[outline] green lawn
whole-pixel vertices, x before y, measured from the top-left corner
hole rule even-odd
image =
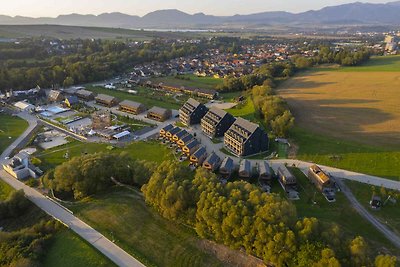
[[[13,188],[6,183],[4,182],[0,179],[0,201],[7,199],[7,198],[11,193],[13,190]]]
[[[50,247],[46,253],[46,256],[43,261],[43,267],[63,266],[86,267],[109,266],[117,266],[84,240],[70,230],[65,229],[60,231],[52,238]]]
[[[238,91],[236,92],[231,92],[221,93],[219,94],[220,98],[222,98],[224,101],[229,102],[234,102],[235,99],[244,94],[242,93],[244,92]]]
[[[298,182],[300,195],[300,200],[293,201],[293,203],[296,207],[299,218],[306,217],[314,217],[327,224],[335,223],[339,225],[341,230],[348,239],[352,238],[357,235],[360,235],[367,239],[370,244],[377,249],[374,252],[381,251],[381,248],[386,248],[395,253],[396,251],[392,244],[375,228],[361,217],[351,206],[346,197],[341,192],[337,193],[336,202],[330,204],[323,196],[298,168],[290,168],[291,172],[296,176]],[[315,200],[317,204],[314,205],[312,200]]]
[[[227,109],[226,111],[234,116],[239,117],[241,117],[257,123],[258,123],[258,121],[255,116],[255,109],[253,101],[252,102],[251,98],[247,98],[244,102],[231,109]]]
[[[397,203],[392,203],[391,201],[387,201],[385,205],[379,210],[375,210],[370,207],[369,202],[374,194],[379,195],[384,202],[387,198],[391,190],[384,190],[384,196],[382,193],[381,188],[368,185],[357,182],[351,181],[346,181],[346,184],[351,190],[355,196],[364,207],[368,209],[371,213],[382,221],[399,234],[400,234],[400,199],[397,199]],[[396,194],[400,197],[399,193]]]
[[[174,76],[169,76],[156,78],[152,78],[151,81],[156,83],[160,83],[161,82],[165,84],[176,86],[183,86],[196,88],[211,89],[215,89],[217,85],[219,85],[223,83],[223,79],[219,79],[211,77],[197,77],[196,75],[190,74],[186,74],[188,75],[184,75],[178,76],[183,78],[185,79],[179,79]]]
[[[393,55],[389,56],[379,56],[373,57],[368,61],[364,64],[360,66],[350,67],[343,67],[338,69],[339,71],[348,72],[380,72],[378,71],[387,72],[399,72],[400,70],[400,56],[398,55]]]
[[[78,216],[115,242],[125,250],[148,266],[221,266],[222,264],[213,256],[202,250],[199,246],[199,242],[192,230],[174,222],[164,219],[156,212],[147,207],[142,197],[141,193],[121,188],[110,193],[100,196],[75,204],[70,207]]]
[[[23,133],[28,126],[28,123],[22,119],[18,117],[14,117],[9,115],[4,114],[0,114],[0,154],[17,138]]]
[[[154,91],[151,89],[140,87],[135,88],[134,90],[138,91],[138,94],[131,94],[127,92],[106,89],[101,87],[88,87],[87,89],[95,93],[100,94],[105,94],[113,96],[117,98],[122,101],[123,100],[129,100],[138,102],[144,104],[147,108],[151,108],[154,106],[170,109],[179,109],[183,103],[179,103],[171,96],[167,96],[162,93]]]
[[[297,153],[297,158],[302,160],[314,162],[320,164],[339,168],[363,173],[400,181],[400,151],[394,151],[387,149],[379,148],[347,141],[342,141],[320,135],[314,134],[303,129],[296,127],[290,133],[291,140],[292,138],[295,144],[299,147]]]
[[[38,158],[42,161],[40,166],[45,170],[53,168],[68,160],[64,156],[68,151],[69,159],[86,154],[99,153],[97,152],[114,153],[119,153],[125,151],[129,153],[133,158],[161,163],[163,161],[170,155],[170,151],[167,147],[155,142],[135,142],[130,144],[123,148],[115,148],[111,150],[108,149],[109,145],[108,144],[88,143],[82,143],[78,141],[73,141],[65,145],[52,149],[42,151],[35,155]]]

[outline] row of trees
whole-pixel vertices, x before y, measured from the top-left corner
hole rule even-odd
[[[274,194],[265,194],[258,188],[246,182],[235,182],[224,185],[220,184],[215,175],[202,169],[197,170],[194,178],[190,177],[186,168],[171,162],[164,162],[157,169],[142,189],[146,202],[157,210],[166,218],[186,223],[192,225],[200,237],[214,240],[235,249],[243,249],[248,253],[261,258],[267,263],[277,266],[354,266],[386,266],[395,266],[397,258],[386,255],[377,256],[374,263],[370,256],[369,246],[361,236],[347,241],[338,226],[333,224],[326,225],[314,218],[297,218],[295,207],[287,201]]]
[[[152,163],[134,160],[126,153],[116,154],[97,153],[93,154],[84,155],[80,157],[76,157],[56,167],[54,171],[47,173],[44,179],[46,185],[58,192],[65,194],[70,195],[75,199],[80,199],[84,197],[108,190],[114,183],[111,178],[126,184],[140,186],[147,182],[152,172],[151,171],[154,167]]]
[[[40,262],[45,253],[53,234],[57,232],[60,226],[56,221],[52,220],[41,221],[29,227],[13,231],[0,231],[0,266],[40,266]],[[34,208],[32,203],[27,200],[22,190],[21,191],[13,192],[6,201],[0,202],[0,225],[6,221],[9,223],[13,221],[15,225],[18,225],[29,209]]]

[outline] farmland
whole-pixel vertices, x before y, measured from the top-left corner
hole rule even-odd
[[[341,139],[359,142],[370,145],[394,148],[400,148],[400,90],[400,57],[389,57],[385,58],[373,58],[367,65],[359,67],[322,69],[321,71],[315,70],[304,72],[283,83],[278,91],[280,95],[287,100],[296,119],[298,126],[313,132]]]

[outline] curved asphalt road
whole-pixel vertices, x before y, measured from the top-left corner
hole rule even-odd
[[[11,186],[17,190],[22,189],[30,200],[49,215],[63,223],[80,236],[95,247],[112,261],[119,266],[128,267],[144,267],[144,265],[137,260],[87,224],[76,217],[69,211],[58,203],[54,202],[37,191],[12,177],[1,168],[0,169],[0,178]],[[37,124],[36,118],[27,114],[23,114],[18,115],[29,122],[29,126],[27,130],[8,147],[1,155],[0,163],[1,165],[5,162],[5,157],[9,156],[13,149],[20,144],[25,137],[34,129]]]

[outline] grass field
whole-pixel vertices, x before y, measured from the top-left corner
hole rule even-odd
[[[400,151],[383,148],[369,146],[355,142],[345,141],[335,138],[327,137],[320,134],[315,134],[307,130],[296,127],[291,131],[290,135],[298,147],[297,158],[303,160],[313,162],[320,164],[339,168],[363,173],[400,181]]]
[[[291,168],[292,173],[296,176],[300,190],[300,200],[292,202],[296,206],[297,212],[299,217],[314,217],[327,224],[335,223],[339,225],[341,230],[348,239],[353,238],[357,235],[360,235],[367,239],[370,245],[375,248],[374,253],[388,249],[393,253],[397,253],[395,249],[389,241],[377,230],[373,226],[367,222],[353,209],[345,196],[341,193],[337,193],[336,202],[332,203],[327,202],[326,200],[320,192],[316,190],[315,186],[311,184],[303,173],[299,169]],[[313,205],[313,200],[315,200],[317,204]]]
[[[62,229],[53,237],[51,242],[48,247],[45,258],[43,260],[43,266],[49,266],[47,267],[58,266],[90,267],[101,266],[116,266],[98,251],[70,230],[66,229]],[[37,223],[41,220],[49,220],[48,216],[36,206],[32,204],[32,208],[27,213],[20,217],[16,223],[15,219],[9,220],[3,220],[0,225],[9,231],[17,231],[22,228],[29,227]],[[0,201],[4,200],[15,190],[0,179]]]
[[[186,79],[178,79],[174,77],[176,76],[169,76],[150,79],[152,80],[152,82],[158,83],[162,82],[162,83],[174,86],[183,86],[196,88],[211,89],[215,89],[217,85],[219,85],[223,83],[223,79],[218,79],[211,77],[196,77],[198,76],[191,74],[179,76]]]
[[[0,114],[0,154],[2,153],[4,149],[8,147],[11,143],[23,133],[28,126],[28,123],[22,119],[4,114]]]
[[[234,116],[244,118],[254,122],[258,122],[255,117],[255,109],[253,101],[252,102],[251,98],[247,98],[244,102],[234,107],[235,108],[227,109],[226,111]]]
[[[297,125],[316,133],[375,146],[382,146],[400,149],[400,89],[400,56],[393,57],[379,57],[371,59],[365,66],[345,68],[333,68],[329,70],[321,70],[315,69],[311,71],[301,73],[285,82],[283,82],[277,92],[287,100],[296,119]]]
[[[117,98],[122,101],[123,100],[129,100],[138,102],[144,104],[148,108],[155,106],[171,109],[179,109],[183,103],[179,103],[171,97],[173,96],[158,95],[157,92],[154,92],[150,89],[139,87],[134,89],[138,91],[138,94],[136,95],[121,91],[113,90],[106,89],[101,87],[88,87],[87,89],[95,93],[100,94],[105,94],[113,96]]]
[[[43,267],[64,266],[84,267],[111,266],[117,266],[84,240],[71,231],[69,230],[61,230],[52,238],[50,247],[46,253],[46,256],[43,262]]]
[[[13,188],[6,183],[1,180],[0,181],[0,201],[6,200],[9,195],[10,195],[13,190]]]
[[[371,213],[376,217],[380,219],[382,223],[387,224],[389,227],[400,235],[400,206],[399,199],[397,199],[397,203],[393,203],[389,201],[379,210],[374,210],[370,207],[369,202],[371,199],[373,194],[376,194],[380,196],[384,202],[388,197],[381,194],[381,188],[368,185],[352,181],[346,181],[346,184],[351,190],[360,203]],[[385,190],[386,195],[388,195],[389,191]]]
[[[190,229],[171,221],[166,220],[159,216],[158,213],[147,207],[140,192],[130,191],[126,189],[119,189],[105,195],[76,204],[70,207],[76,214],[102,233],[115,242],[125,250],[139,259],[148,266],[220,266],[222,265],[214,256],[203,251],[199,246],[200,241]]]
[[[89,143],[82,143],[78,141],[73,141],[65,145],[40,152],[35,156],[42,161],[41,166],[44,169],[51,169],[68,160],[64,156],[68,151],[69,159],[86,154],[99,153],[97,152],[113,153],[128,152],[133,158],[161,163],[163,161],[167,159],[170,152],[167,147],[155,142],[137,142],[130,144],[123,148],[115,148],[109,151],[107,144]]]

